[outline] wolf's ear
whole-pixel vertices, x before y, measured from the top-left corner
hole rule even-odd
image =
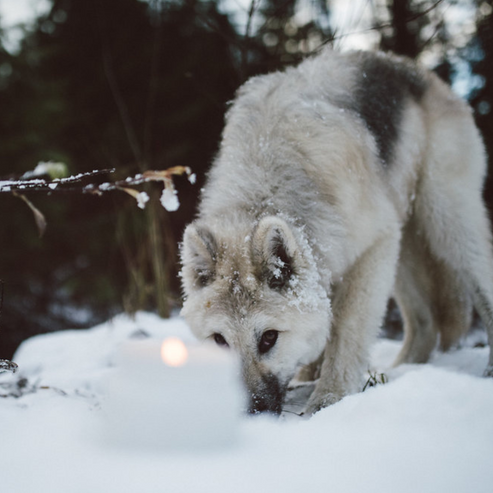
[[[192,223],[185,229],[181,256],[183,268],[183,281],[186,288],[199,288],[204,287],[213,282],[215,274],[216,254],[217,250],[216,243],[212,234],[206,229]]]
[[[253,237],[253,245],[254,255],[260,260],[261,270],[261,276],[268,284],[271,289],[282,290],[287,284],[296,271],[297,258],[299,257],[299,249],[296,240],[292,231],[288,224],[278,217],[266,217],[260,221]]]

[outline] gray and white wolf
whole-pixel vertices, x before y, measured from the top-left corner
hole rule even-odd
[[[289,382],[304,365],[303,375],[319,379],[305,409],[310,414],[360,389],[368,366],[369,349],[378,332],[390,295],[395,297],[404,320],[405,339],[396,363],[425,363],[438,342],[446,351],[470,325],[473,305],[487,328],[490,347],[493,342],[493,261],[489,220],[481,197],[486,168],[485,151],[470,110],[438,77],[405,59],[380,53],[356,52],[341,54],[328,50],[285,71],[252,78],[240,88],[229,111],[219,151],[203,189],[197,219],[185,229],[182,251],[182,280],[185,299],[182,313],[197,336],[234,349],[241,359],[244,380],[251,396],[250,412],[280,412]],[[492,354],[484,375],[493,376]]]

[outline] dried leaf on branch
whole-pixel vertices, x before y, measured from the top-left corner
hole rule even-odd
[[[47,224],[45,217],[32,203],[25,195],[18,193],[14,191],[11,193],[16,197],[20,198],[22,200],[26,203],[33,213],[36,225],[38,229],[40,239],[44,234]]]

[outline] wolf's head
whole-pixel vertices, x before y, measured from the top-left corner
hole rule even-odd
[[[206,223],[199,222],[189,225],[185,231],[182,252],[182,278],[185,300],[182,313],[198,338],[213,340],[219,345],[237,352],[241,361],[243,379],[250,395],[249,411],[254,413],[266,411],[280,414],[288,383],[300,367],[315,360],[323,350],[329,333],[331,314],[327,292],[323,289],[309,245],[299,229],[293,227],[277,216],[267,216],[247,229],[240,227],[229,228],[219,220]]]

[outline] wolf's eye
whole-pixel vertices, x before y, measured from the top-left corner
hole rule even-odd
[[[275,330],[269,330],[264,332],[260,340],[258,347],[259,352],[263,354],[269,351],[275,344],[277,340],[279,332]]]
[[[218,346],[228,347],[229,346],[225,339],[221,334],[217,333],[216,332],[213,336],[214,340]]]

